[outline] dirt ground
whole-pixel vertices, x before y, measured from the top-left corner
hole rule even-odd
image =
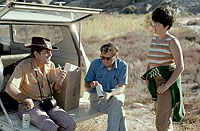
[[[128,129],[130,131],[156,131],[155,124],[155,116],[153,104],[150,97],[146,89],[138,89],[142,85],[137,85],[137,87],[130,87],[126,88],[126,98],[125,105],[126,117]],[[183,96],[186,113],[186,117],[185,118],[182,122],[178,123],[173,123],[175,131],[200,131],[200,106],[199,102],[200,96],[200,87],[195,85],[197,84],[196,83],[190,84],[185,83],[186,79],[190,79],[190,75],[186,75],[188,76],[183,76],[183,81],[182,85],[183,91]],[[102,115],[83,122],[77,124],[77,130],[75,131],[106,131],[107,125],[107,115]],[[90,52],[87,54],[90,58],[90,60],[91,60],[98,57],[97,53],[100,46],[97,42],[92,44],[86,48],[86,52]],[[124,39],[124,43],[131,41],[133,40],[131,39]],[[119,48],[125,52],[124,50],[129,50],[131,49],[127,49]],[[187,20],[183,19],[185,20],[179,20],[185,22],[181,24],[184,24]],[[91,52],[91,50],[95,50],[96,48],[96,52]],[[196,32],[200,30],[196,30],[198,29],[194,27]],[[132,61],[132,57],[127,60]],[[135,48],[134,46],[130,48]],[[134,63],[138,64],[137,62]]]
[[[127,126],[129,131],[156,131],[155,124],[155,115],[154,110],[153,103],[146,104],[136,103],[131,103],[133,104],[126,105],[125,108],[126,114]],[[107,125],[107,115],[102,115],[83,122],[77,124],[77,130],[75,131],[106,131]],[[193,121],[195,121],[195,117],[194,119],[191,117],[192,121],[190,123],[190,119],[184,120],[182,121],[184,122],[177,123],[173,123],[174,127],[174,131],[199,131],[200,129],[200,125],[196,125],[192,122]],[[195,91],[191,91],[187,97],[183,99],[192,99],[194,94],[197,98],[195,99],[200,99],[200,94],[199,96],[200,91],[199,89]],[[134,99],[134,96],[127,95],[130,93],[131,88],[128,88],[126,91],[126,96],[128,100],[127,101],[131,100],[129,99]],[[190,110],[186,109],[186,115],[190,113],[195,112],[195,110]],[[186,85],[182,87],[184,88],[188,88],[189,90],[189,86]],[[199,112],[198,116],[200,114],[200,109],[196,109],[199,111]],[[187,103],[186,101],[186,105],[187,107]]]

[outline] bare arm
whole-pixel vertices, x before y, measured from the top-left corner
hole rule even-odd
[[[102,92],[104,93],[104,97],[102,99],[108,100],[110,97],[116,95],[124,93],[125,89],[125,85],[123,84],[118,84],[118,88],[114,89],[113,91],[109,93],[107,92]],[[99,84],[98,81],[86,82],[86,80],[84,86],[88,89],[93,89],[94,88]]]
[[[22,81],[24,80],[24,76],[25,76],[23,72],[24,67],[23,66],[22,64],[18,64],[15,68],[15,69],[11,77],[10,78],[9,82],[7,84],[5,91],[13,98],[21,103],[23,103],[24,104],[26,109],[29,110],[33,109],[34,108],[34,104],[32,99],[26,96],[19,90],[21,84],[21,80]]]
[[[182,72],[183,72],[184,68],[183,56],[181,47],[179,41],[175,39],[176,40],[172,40],[170,43],[170,46],[169,46],[173,57],[176,65],[176,67],[170,78],[166,83],[166,84],[161,86],[158,88],[158,92],[162,93],[161,94],[165,92],[178,78]]]
[[[115,95],[117,95],[121,94],[125,92],[125,85],[123,84],[118,84],[118,88],[114,89],[112,92],[108,93],[109,92],[104,92],[104,98],[101,99],[104,99],[106,101],[111,97]]]
[[[11,97],[20,102],[26,104],[26,108],[29,110],[33,108],[34,106],[34,104],[31,98],[29,98],[22,93],[19,89],[15,87],[12,83],[8,83],[8,84],[5,90]]]
[[[11,97],[20,102],[24,103],[24,100],[28,98],[29,97],[27,97],[23,94],[22,94],[20,90],[15,87],[12,83],[9,83],[6,88],[5,90]]]
[[[166,84],[170,87],[178,78],[182,72],[183,72],[184,68],[183,56],[181,47],[179,41],[175,39],[175,40],[170,43],[170,49],[176,65],[176,69],[174,71],[172,75]]]
[[[120,84],[119,83],[118,88],[114,89],[110,94],[112,96],[124,93],[125,89],[125,85],[124,84]]]

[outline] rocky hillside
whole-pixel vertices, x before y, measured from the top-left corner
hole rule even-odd
[[[18,1],[22,2],[22,1],[39,3],[48,4],[59,4],[59,2],[63,4],[61,5],[68,6],[82,7],[93,8],[98,8],[103,9],[107,12],[111,12],[128,13],[143,14],[153,10],[157,7],[163,5],[169,5],[171,6],[179,12],[184,12],[182,11],[190,12],[194,14],[200,13],[200,0],[0,0],[0,4],[4,4],[9,2],[10,1]]]
[[[157,6],[166,5],[170,5],[174,8],[179,12],[186,11],[186,12],[190,12],[194,14],[200,13],[200,1],[198,0],[64,0],[66,3],[64,5],[80,7],[99,8],[104,9],[108,12],[115,12],[115,11],[123,13],[137,13],[135,14],[147,13],[152,10],[154,10]],[[59,0],[54,0],[48,3],[49,4],[53,4],[56,2],[61,1]]]

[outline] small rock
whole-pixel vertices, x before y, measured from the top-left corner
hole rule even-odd
[[[140,108],[138,107],[143,107],[144,105],[140,103],[137,103],[133,104],[133,107]]]

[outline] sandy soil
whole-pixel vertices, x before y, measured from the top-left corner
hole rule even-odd
[[[147,96],[148,102],[144,103],[135,103],[135,94],[134,94],[136,90],[132,88],[127,88],[126,91],[126,102],[125,107],[126,115],[128,130],[131,131],[156,131],[155,124],[155,116],[153,108],[153,103],[150,99],[151,99],[149,94],[147,94]],[[200,88],[195,88],[195,90],[191,90],[196,86],[185,84],[183,83],[184,94],[184,98],[187,118],[180,123],[173,123],[174,125],[174,130],[177,131],[200,131],[200,125],[195,125],[195,121],[199,121],[200,124],[200,118],[198,117],[200,113],[200,111],[197,101],[195,104],[195,102],[191,104],[190,101],[196,100],[200,100]],[[100,116],[77,124],[77,130],[75,131],[106,131],[107,125],[107,115],[102,115]],[[187,22],[187,21],[191,18],[187,19],[180,19],[180,20],[185,27]],[[95,47],[94,43],[93,45],[89,46],[89,50],[93,49],[94,51],[94,48],[98,50],[99,47]],[[200,28],[192,27],[195,31],[200,31]],[[196,114],[195,116],[189,115],[191,114]],[[90,55],[94,54],[94,52],[90,54]]]

